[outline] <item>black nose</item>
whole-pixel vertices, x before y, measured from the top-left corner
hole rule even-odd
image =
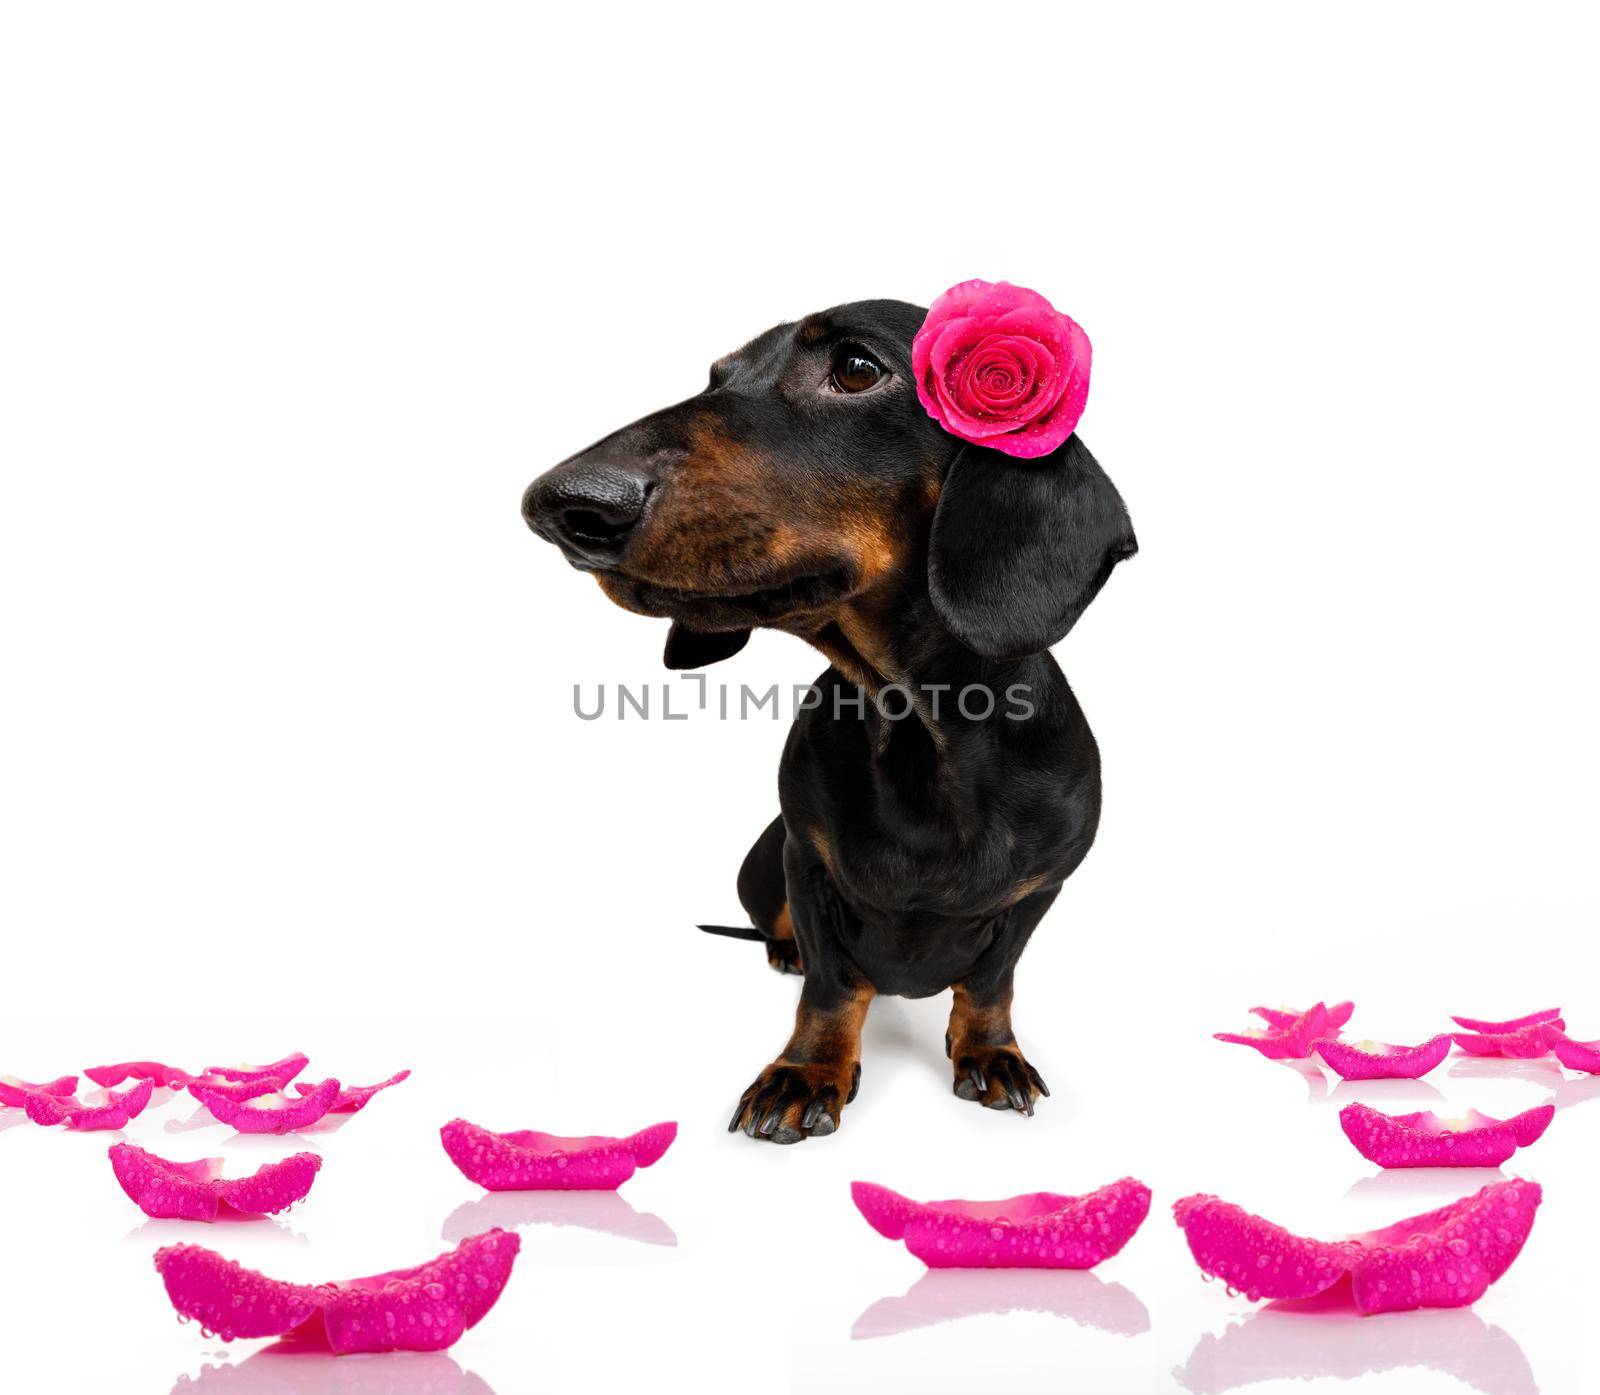
[[[626,464],[589,461],[581,457],[557,466],[533,482],[523,495],[522,514],[530,529],[561,547],[571,560],[604,565],[619,556],[643,512],[653,483],[648,476]]]

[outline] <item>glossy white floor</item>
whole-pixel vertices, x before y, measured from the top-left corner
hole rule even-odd
[[[1434,1076],[1417,1087],[1330,1090],[1208,1034],[1245,1025],[1251,1003],[1356,998],[1355,1035],[1419,1041],[1456,1013],[1508,1016],[1562,1002],[1576,1035],[1600,1036],[1594,852],[1600,842],[1594,383],[1600,380],[1592,5],[1017,4],[568,6],[351,0],[313,6],[0,4],[0,860],[0,1072],[36,1078],[133,1055],[189,1066],[309,1051],[313,1070],[360,1082],[416,1072],[337,1131],[273,1143],[235,1138],[169,1100],[134,1122],[130,1137],[177,1158],[220,1152],[235,1169],[303,1145],[328,1158],[309,1200],[280,1223],[149,1227],[116,1188],[99,1137],[0,1120],[0,1387],[91,1395],[303,1391],[531,1395],[687,1390],[1425,1392],[1568,1395],[1594,1384],[1600,1086],[1541,1067]],[[1098,842],[1029,947],[1018,978],[1017,1031],[1056,1093],[1029,1123],[951,1097],[941,1001],[878,1004],[870,1017],[862,1092],[837,1136],[778,1151],[722,1132],[740,1091],[785,1039],[795,990],[747,946],[697,935],[694,923],[737,920],[736,868],[775,809],[782,722],[660,719],[664,626],[619,611],[523,527],[517,501],[534,474],[637,417],[700,390],[709,363],[774,323],[857,297],[928,300],[971,276],[1031,284],[1080,321],[1095,347],[1083,436],[1126,496],[1142,546],[1057,651],[1102,745],[1106,798]],[[1513,1165],[1549,1191],[1522,1261],[1469,1312],[1316,1321],[1258,1312],[1199,1279],[1167,1211],[1184,1192],[1215,1191],[1307,1232],[1364,1229],[1480,1185],[1481,1176],[1375,1174],[1337,1130],[1339,1101],[1511,1111],[1553,1096],[1563,1108],[1546,1137]],[[149,1255],[184,1233],[285,1278],[341,1278],[410,1263],[497,1219],[527,1245],[502,1304],[447,1357],[306,1362],[220,1346],[172,1320]],[[1086,1189],[1130,1172],[1156,1189],[1155,1212],[1125,1252],[1089,1276],[929,1275],[854,1214],[846,1184],[865,1176],[921,1197]],[[447,1164],[436,1129],[458,1112],[492,1127],[611,1132],[676,1117],[678,1145],[615,1198],[485,1198]],[[763,633],[707,678],[764,690],[813,680],[823,661],[792,638]],[[616,686],[652,687],[654,720],[616,720]],[[573,685],[612,694],[603,722],[574,716]]]
[[[206,1118],[186,1096],[157,1101],[126,1135],[166,1157],[223,1156],[232,1172],[305,1147],[327,1160],[308,1200],[277,1220],[209,1226],[145,1220],[120,1192],[103,1154],[118,1135],[73,1135],[0,1118],[0,1163],[6,1179],[6,1305],[15,1323],[7,1362],[52,1375],[53,1388],[261,1395],[279,1391],[447,1395],[649,1388],[667,1372],[697,1370],[703,1388],[734,1390],[754,1381],[801,1390],[1044,1390],[1289,1392],[1310,1388],[1554,1395],[1584,1390],[1580,1332],[1595,1295],[1591,1243],[1600,1219],[1592,1162],[1600,1142],[1600,1078],[1564,1076],[1554,1064],[1451,1061],[1420,1083],[1339,1084],[1206,1037],[1243,1013],[1208,987],[1171,1011],[1142,1019],[1137,991],[1084,991],[1069,1013],[1025,1012],[1028,1038],[1056,1092],[1032,1121],[981,1112],[948,1095],[937,1004],[880,1003],[870,1025],[862,1094],[836,1137],[782,1150],[723,1133],[722,1116],[794,988],[753,962],[754,949],[685,940],[708,1002],[735,995],[727,1015],[691,1011],[682,1034],[640,1054],[612,1042],[543,1043],[531,1004],[526,1034],[323,1028],[88,1029],[30,1036],[26,1069],[43,1071],[152,1046],[193,1067],[243,1041],[256,1052],[305,1047],[314,1066],[363,1082],[409,1063],[416,1074],[335,1129],[279,1139],[242,1137]],[[1377,1317],[1266,1312],[1201,1280],[1168,1213],[1172,1200],[1191,1190],[1213,1190],[1304,1232],[1331,1234],[1385,1224],[1514,1173],[1541,1180],[1547,1197],[1523,1258],[1472,1310]],[[149,1258],[160,1245],[195,1240],[279,1277],[313,1282],[410,1264],[492,1224],[517,1230],[524,1248],[499,1306],[447,1355],[339,1358],[279,1355],[258,1341],[224,1345],[175,1322]],[[875,1178],[915,1196],[1005,1195],[1030,1188],[1082,1190],[1131,1172],[1156,1191],[1150,1220],[1123,1252],[1091,1273],[934,1273],[866,1227],[847,1197],[851,1178]],[[457,1112],[492,1126],[624,1131],[669,1116],[682,1124],[676,1147],[617,1193],[487,1195],[458,1175],[438,1147],[437,1126]],[[1552,1099],[1559,1113],[1545,1138],[1504,1170],[1379,1172],[1346,1144],[1334,1114],[1350,1098],[1396,1109],[1512,1111]],[[1367,997],[1356,1022],[1419,1038],[1439,1023],[1422,1005]],[[1440,1006],[1506,1013],[1532,1005],[1524,992]]]

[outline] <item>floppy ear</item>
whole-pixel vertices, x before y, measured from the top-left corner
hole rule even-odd
[[[750,637],[750,629],[713,633],[701,633],[689,630],[674,620],[670,627],[663,656],[664,665],[671,670],[688,670],[699,669],[732,656],[744,648]]]
[[[932,526],[929,557],[930,592],[937,613],[962,642],[986,658],[1016,658],[1044,650],[1067,634],[1104,584],[1116,563],[1138,551],[1132,525],[1119,493],[1076,434],[1048,456],[1023,460],[989,448],[967,445],[953,463],[944,482]]]

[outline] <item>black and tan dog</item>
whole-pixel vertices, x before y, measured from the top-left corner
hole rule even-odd
[[[729,1128],[782,1144],[833,1132],[859,1085],[861,1027],[875,994],[923,997],[954,988],[946,1045],[959,1097],[1030,1114],[1047,1086],[1019,1048],[1010,1025],[1014,969],[1029,937],[1095,839],[1101,800],[1098,749],[1079,705],[1047,647],[1064,636],[1137,542],[1118,492],[1076,435],[1048,457],[1025,461],[951,437],[920,406],[911,374],[911,344],[925,311],[903,302],[867,300],[775,327],[715,364],[703,393],[625,428],[541,475],[523,496],[525,520],[626,610],[671,620],[664,661],[673,669],[699,668],[738,652],[756,625],[785,630],[812,642],[831,663],[818,684],[822,698],[796,717],[779,770],[780,815],[757,840],[739,872],[738,893],[754,924],[774,966],[804,972],[795,1028],[782,1052],[745,1091]]]

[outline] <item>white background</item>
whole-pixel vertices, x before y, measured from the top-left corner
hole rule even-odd
[[[1558,6],[650,7],[191,4],[6,6],[0,33],[0,651],[5,655],[0,1070],[34,1079],[133,1054],[198,1065],[311,1051],[311,1078],[416,1075],[331,1135],[317,1189],[282,1225],[143,1228],[102,1158],[109,1140],[0,1121],[0,1370],[10,1388],[255,1395],[284,1389],[452,1395],[639,1389],[1222,1391],[1570,1392],[1600,1383],[1582,1323],[1595,1312],[1597,1085],[1542,1065],[1487,1079],[1447,1065],[1422,1086],[1315,1094],[1299,1073],[1209,1040],[1255,1004],[1356,997],[1355,1035],[1416,1042],[1457,1012],[1498,1017],[1562,1003],[1577,1036],[1600,1036],[1595,880],[1596,331],[1593,37],[1584,9]],[[951,1097],[940,1001],[878,1004],[867,1029],[862,1092],[836,1137],[780,1151],[722,1132],[736,1098],[786,1036],[796,984],[693,922],[738,918],[734,872],[775,808],[779,724],[575,720],[572,684],[659,683],[663,626],[618,611],[522,527],[517,498],[532,475],[633,417],[699,390],[709,361],[773,322],[858,296],[929,297],[974,275],[1034,285],[1086,325],[1096,350],[1084,436],[1129,500],[1142,545],[1060,651],[1105,753],[1102,837],[1038,934],[1019,974],[1018,1034],[1056,1091],[1029,1123]],[[522,1226],[524,1256],[500,1306],[448,1356],[281,1365],[175,1325],[147,1256],[180,1231],[289,1279],[339,1278],[427,1258],[475,1196],[433,1138],[457,1112],[493,1127],[618,1132],[676,1117],[678,1146],[620,1193],[629,1213],[516,1198],[489,1219]],[[1293,1227],[1328,1234],[1394,1219],[1479,1186],[1482,1177],[1378,1175],[1339,1136],[1333,1103],[1438,1104],[1456,1112],[1571,1104],[1515,1170],[1544,1181],[1548,1200],[1522,1261],[1469,1313],[1311,1322],[1264,1314],[1200,1281],[1167,1209],[1185,1191],[1217,1191]],[[1128,1172],[1157,1192],[1145,1231],[1092,1276],[933,1279],[854,1215],[845,1184],[866,1176],[920,1197],[1086,1189]],[[238,1168],[292,1147],[196,1128],[182,1099],[136,1120],[130,1136],[180,1159],[219,1151]],[[757,685],[808,681],[823,665],[792,638],[763,635],[713,676]]]

